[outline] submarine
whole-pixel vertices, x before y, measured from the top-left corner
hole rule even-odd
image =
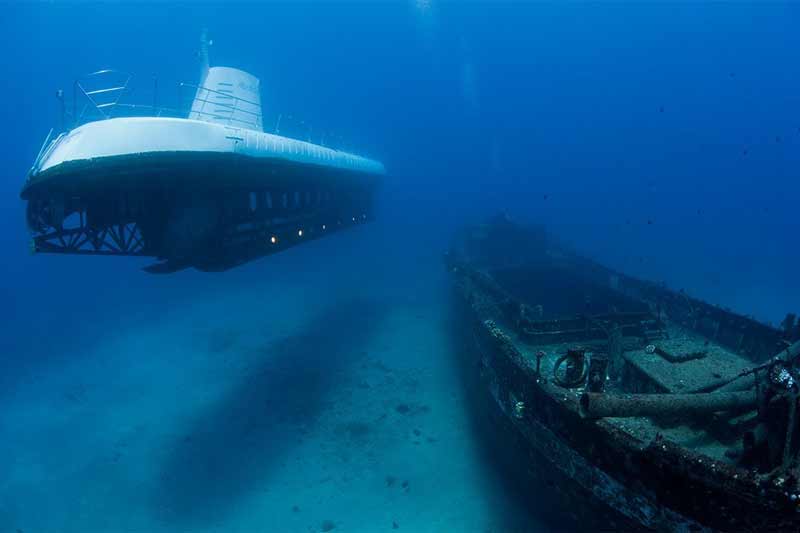
[[[32,236],[32,253],[153,257],[156,261],[144,269],[152,273],[171,273],[191,267],[203,271],[221,271],[320,237],[374,220],[374,198],[386,171],[381,162],[341,150],[279,134],[280,118],[273,134],[264,130],[259,79],[244,70],[208,64],[208,39],[204,31],[200,52],[201,71],[199,84],[179,84],[194,93],[190,108],[182,111],[158,107],[156,81],[152,105],[129,103],[131,75],[117,70],[101,70],[74,81],[71,103],[58,91],[62,114],[60,133],[49,132],[26,178],[19,196],[27,202],[26,221]]]

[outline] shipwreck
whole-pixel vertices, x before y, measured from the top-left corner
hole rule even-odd
[[[577,522],[569,528],[674,531],[800,531],[800,427],[797,410],[800,374],[800,323],[789,314],[781,327],[773,327],[655,283],[636,279],[587,259],[550,239],[541,227],[521,227],[500,216],[490,222],[462,230],[444,259],[453,282],[458,320],[479,365],[479,393],[499,434],[516,444],[518,470],[532,480],[546,476]]]

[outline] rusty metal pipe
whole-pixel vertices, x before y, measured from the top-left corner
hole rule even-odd
[[[674,415],[703,414],[742,408],[754,407],[756,403],[756,395],[754,391],[686,394],[614,394],[585,392],[581,395],[579,411],[581,416],[585,418],[624,417],[638,417]]]

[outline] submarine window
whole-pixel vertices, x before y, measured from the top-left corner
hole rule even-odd
[[[322,230],[326,230],[326,226],[324,223],[322,226]]]
[[[304,230],[300,229],[298,231],[298,237],[302,237],[303,235],[303,231]]]
[[[277,237],[273,235],[272,237],[271,235],[270,241],[272,244],[276,244],[277,242]]]

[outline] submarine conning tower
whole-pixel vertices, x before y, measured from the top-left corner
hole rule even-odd
[[[197,89],[189,115],[190,119],[229,125],[233,123],[258,131],[263,131],[263,124],[260,91],[260,82],[258,78],[244,71],[228,67],[212,67],[205,70],[202,83]]]
[[[198,85],[179,84],[195,91],[189,110],[183,111],[159,107],[155,93],[151,104],[128,103],[130,75],[110,70],[99,71],[74,82],[71,114],[61,91],[62,122],[71,126],[54,135],[52,129],[31,168],[20,195],[27,203],[27,224],[32,235],[31,250],[37,253],[137,256],[155,257],[159,262],[145,269],[151,272],[166,273],[190,267],[208,271],[224,270],[312,239],[373,220],[374,197],[386,170],[380,162],[324,145],[284,136],[265,131],[258,77],[233,67],[203,67]],[[200,58],[207,57],[205,47]]]

